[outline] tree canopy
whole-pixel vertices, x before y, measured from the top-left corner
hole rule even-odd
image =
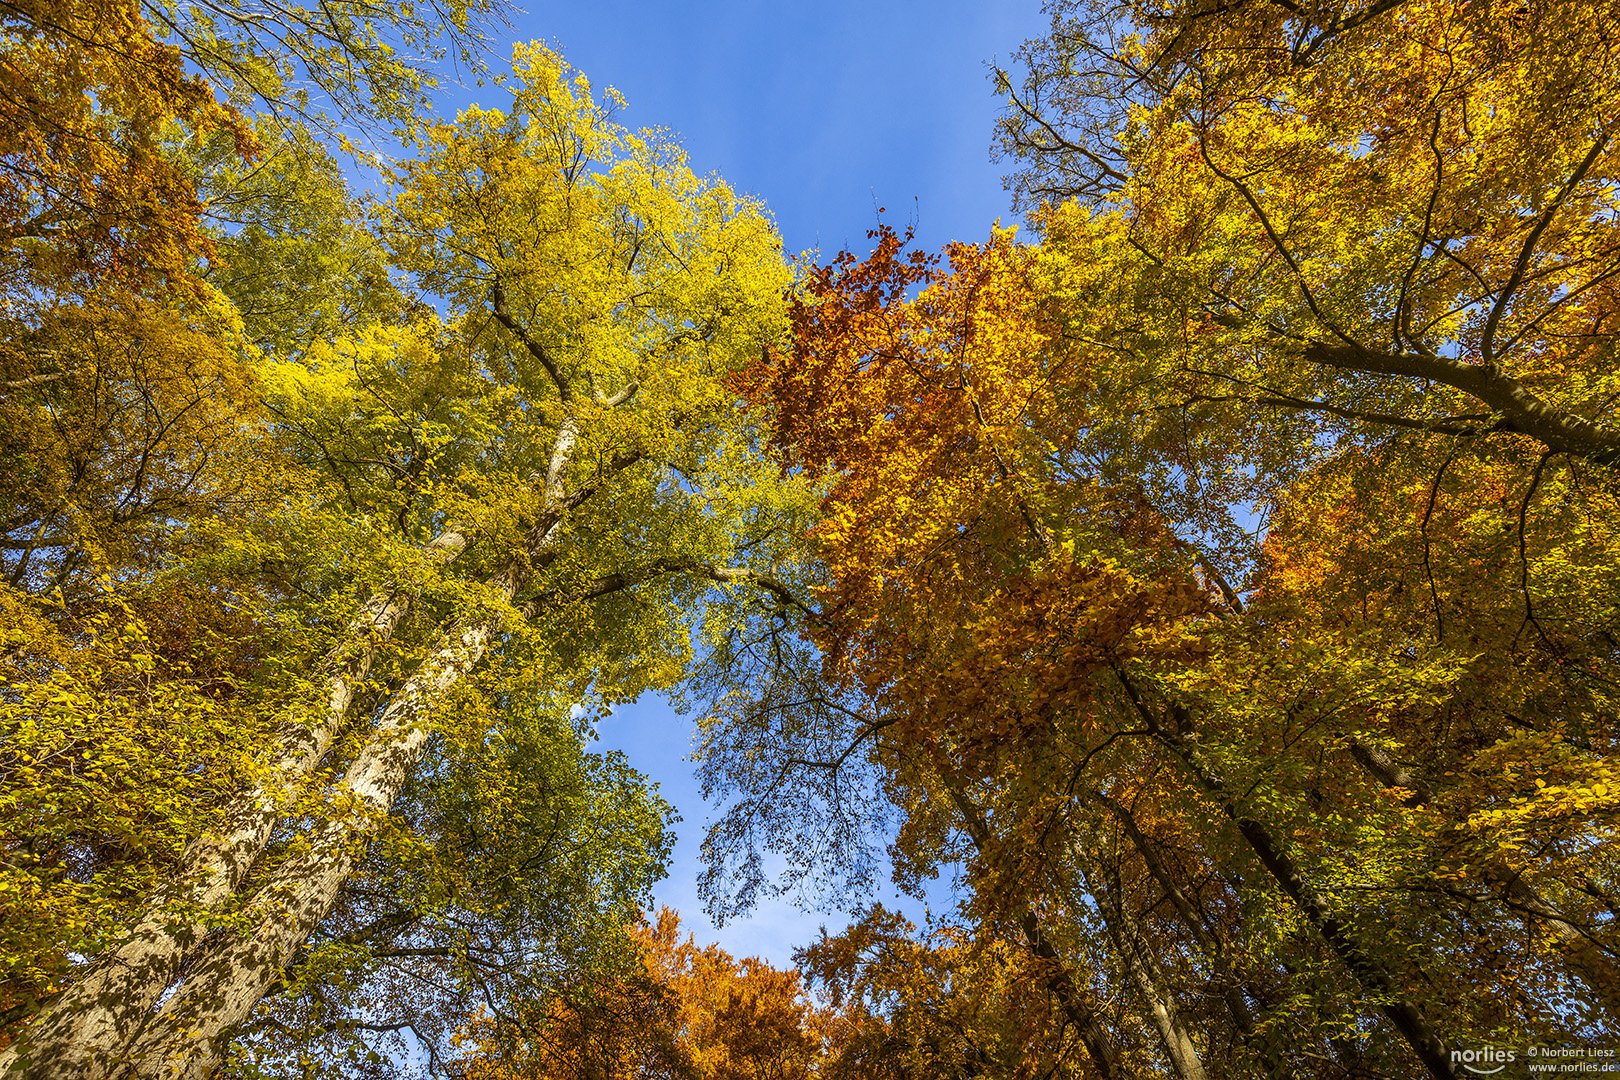
[[[758,454],[726,380],[779,336],[788,272],[768,217],[717,180],[697,178],[668,138],[613,124],[615,105],[544,47],[520,46],[502,86],[512,104],[417,126],[411,154],[389,173],[390,195],[358,206],[320,143],[286,122],[211,106],[242,138],[164,143],[169,167],[189,184],[191,243],[172,276],[93,274],[55,299],[33,290],[13,343],[32,371],[7,385],[8,432],[32,475],[13,476],[4,694],[6,1019],[18,1036],[2,1061],[17,1076],[252,1074],[315,1069],[368,1072],[412,1047],[438,1060],[477,1003],[495,1009],[609,961],[667,854],[670,809],[618,755],[588,752],[590,729],[615,704],[678,680],[691,657],[691,622],[708,597],[736,609],[779,606],[778,552],[796,542],[807,493]]]
[[[1025,47],[1023,75],[1000,75],[1009,105],[1002,133],[1035,239],[1004,232],[930,256],[880,227],[870,256],[846,255],[809,277],[795,302],[793,345],[759,367],[755,389],[785,460],[829,484],[815,538],[827,574],[813,635],[846,708],[843,757],[803,753],[797,772],[869,761],[904,818],[895,851],[913,876],[962,864],[978,928],[1042,961],[1049,1010],[1082,1036],[1089,1074],[1459,1075],[1459,1052],[1486,1046],[1597,1045],[1620,1004],[1613,908],[1614,474],[1615,87],[1612,10],[1414,1],[1363,5],[1054,4],[1052,36]]]
[[[880,221],[868,252],[792,267],[764,207],[695,169],[667,133],[620,125],[622,103],[541,44],[517,45],[487,104],[441,119],[422,111],[434,55],[477,46],[499,6],[24,4],[0,12],[0,514],[0,1076],[20,1077],[388,1076],[403,1068],[473,1078],[1461,1077],[1481,1054],[1604,1050],[1620,1008],[1615,715],[1620,714],[1620,382],[1620,9],[1581,1],[1053,0],[1051,29],[994,78],[1007,107],[996,136],[1025,224],[928,252]],[[660,690],[692,707],[704,793],[729,803],[707,834],[704,897],[721,917],[795,887],[857,912],[801,949],[795,974],[682,937],[676,913],[643,914],[670,853],[673,808],[621,755],[590,748],[615,706]],[[343,124],[392,127],[404,148],[368,196],[348,188]],[[956,901],[919,924],[868,900],[885,863],[913,895],[954,877]]]

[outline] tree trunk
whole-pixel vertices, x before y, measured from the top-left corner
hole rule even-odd
[[[443,638],[386,709],[373,736],[356,756],[330,802],[341,810],[317,826],[296,852],[279,864],[244,913],[245,932],[225,935],[201,954],[179,989],[138,1034],[121,1076],[178,1080],[206,1080],[218,1068],[236,1026],[245,1021],[282,974],[297,949],[325,918],[347,877],[412,772],[431,729],[431,712],[443,695],[481,661],[497,629],[497,619],[485,615]],[[507,600],[517,585],[518,573],[508,570],[496,589]]]
[[[483,613],[442,635],[412,675],[393,695],[366,744],[359,749],[329,801],[334,809],[271,874],[244,910],[243,931],[223,935],[204,949],[172,998],[122,1041],[121,1068],[109,1076],[163,1080],[207,1080],[220,1065],[236,1027],[246,1021],[292,960],[294,953],[327,915],[347,878],[411,774],[430,732],[432,709],[452,687],[478,666],[500,626],[498,616]],[[485,584],[501,602],[511,602],[530,569],[555,547],[566,512],[588,498],[594,488],[587,486],[568,496],[563,489],[563,476],[573,456],[579,433],[578,420],[570,416],[560,424],[541,486],[543,512],[519,551]]]
[[[1113,1042],[1099,1020],[1095,1011],[1081,997],[1066,963],[1047,937],[1034,910],[1026,906],[1016,917],[1030,952],[1050,966],[1050,972],[1046,978],[1047,988],[1077,1031],[1098,1073],[1106,1080],[1112,1080],[1123,1075]],[[962,819],[964,828],[976,851],[982,853],[989,842],[989,830],[982,814],[952,777],[940,777]]]
[[[1245,1046],[1260,1057],[1268,1075],[1283,1075],[1288,1071],[1271,1039],[1256,1034],[1256,1020],[1244,996],[1241,981],[1233,966],[1228,943],[1209,928],[1189,897],[1158,856],[1151,841],[1143,832],[1129,808],[1100,791],[1092,791],[1092,797],[1102,804],[1119,823],[1150,875],[1164,892],[1209,968],[1239,1038]]]
[[[1620,1016],[1620,965],[1613,954],[1555,904],[1543,896],[1519,874],[1506,865],[1494,864],[1480,867],[1481,876],[1513,906],[1545,924],[1569,969],[1593,992],[1611,1015]],[[1350,741],[1351,754],[1373,778],[1387,788],[1404,790],[1410,793],[1403,801],[1409,808],[1433,803],[1433,791],[1421,780],[1415,778],[1381,748],[1358,738]]]
[[[1197,786],[1232,823],[1274,882],[1291,900],[1388,1019],[1431,1074],[1441,1080],[1455,1080],[1457,1074],[1451,1064],[1448,1047],[1423,1012],[1402,993],[1398,980],[1364,948],[1352,926],[1338,917],[1293,860],[1285,845],[1266,824],[1246,815],[1221,779],[1204,764],[1196,747],[1182,735],[1183,723],[1168,724],[1150,709],[1124,671],[1114,670],[1131,704],[1161,744],[1174,756]]]
[[[330,908],[355,859],[408,777],[426,737],[425,716],[433,703],[480,661],[497,627],[493,616],[484,616],[443,635],[414,673],[395,693],[370,740],[357,753],[336,793],[334,806],[353,801],[315,829],[302,850],[286,858],[245,908],[247,930],[210,941],[206,915],[233,900],[280,818],[278,792],[314,770],[342,729],[357,686],[369,672],[379,644],[397,628],[410,603],[404,594],[388,589],[374,597],[351,626],[350,639],[337,651],[326,706],[314,725],[292,724],[270,782],[243,794],[229,814],[225,835],[197,842],[188,851],[178,887],[155,898],[138,928],[48,1013],[0,1057],[0,1074],[11,1080],[100,1080],[105,1077],[210,1076],[222,1060],[233,1026],[246,1019],[296,950]],[[578,439],[578,420],[569,416],[560,424],[544,476],[530,478],[541,494],[542,518],[528,533],[521,556],[514,556],[488,583],[505,601],[513,598],[525,572],[554,545],[564,514],[592,494],[592,487],[565,496],[561,483]],[[467,539],[449,529],[428,548],[435,560],[448,561],[466,547]],[[177,989],[174,982],[184,966],[190,968]],[[173,995],[153,1014],[163,993]]]
[[[130,934],[106,952],[0,1055],[0,1074],[28,1078],[88,1078],[102,1075],[129,1033],[137,1028],[174,981],[189,953],[201,943],[208,932],[208,917],[232,897],[263,850],[280,815],[279,797],[318,767],[344,725],[358,685],[368,676],[380,645],[390,639],[409,608],[410,597],[391,587],[375,593],[351,622],[344,640],[322,666],[329,672],[324,703],[312,722],[294,714],[284,717],[282,745],[265,781],[240,795],[227,810],[221,833],[200,838],[189,844],[169,883],[159,888],[148,901]],[[449,529],[427,547],[434,562],[448,562],[464,549],[468,540],[460,533]]]
[[[1107,895],[1101,895],[1082,869],[1082,875],[1096,900],[1098,910],[1130,984],[1142,1003],[1178,1080],[1207,1080],[1208,1076],[1190,1031],[1182,1019],[1179,1008],[1135,919],[1126,908],[1118,875],[1114,875]]]

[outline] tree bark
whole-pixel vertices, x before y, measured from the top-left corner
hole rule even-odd
[[[207,1080],[220,1065],[236,1027],[245,1021],[292,961],[294,953],[327,915],[353,868],[411,774],[430,732],[432,710],[447,691],[478,666],[500,626],[496,614],[481,614],[443,633],[413,674],[395,693],[330,799],[334,815],[318,823],[298,848],[277,866],[245,908],[242,931],[223,935],[191,959],[192,969],[171,997],[123,1039],[115,1080]],[[559,426],[541,486],[542,513],[519,550],[485,583],[499,601],[511,602],[532,566],[556,546],[566,514],[595,490],[587,486],[569,496],[562,484],[580,435],[577,418],[569,415]]]
[[[1047,988],[1077,1031],[1098,1073],[1106,1080],[1124,1076],[1113,1042],[1099,1020],[1095,1011],[1081,998],[1067,964],[1047,937],[1034,910],[1026,906],[1016,916],[1019,927],[1032,954],[1046,963],[1050,969],[1046,979]],[[990,839],[988,826],[982,814],[952,777],[940,777],[962,819],[963,826],[976,851],[983,853]]]
[[[1118,875],[1111,874],[1110,888],[1104,896],[1081,870],[1097,902],[1097,908],[1129,982],[1141,1001],[1178,1080],[1207,1080],[1208,1076],[1190,1031],[1183,1020],[1173,994],[1169,990],[1136,920],[1127,909]]]
[[[1387,353],[1355,345],[1314,343],[1304,349],[1305,360],[1338,369],[1422,379],[1446,385],[1475,397],[1502,417],[1497,428],[1533,437],[1548,449],[1609,466],[1620,464],[1620,432],[1602,423],[1551,406],[1531,392],[1523,383],[1491,366],[1417,353]]]
[[[246,932],[227,935],[201,954],[179,989],[138,1032],[122,1076],[176,1080],[206,1080],[219,1067],[235,1027],[245,1021],[291,961],[295,951],[326,916],[353,867],[411,773],[430,732],[432,709],[450,688],[479,664],[497,630],[497,619],[487,616],[470,621],[441,640],[386,709],[373,736],[352,762],[332,800],[339,812],[319,824],[296,852],[279,864],[245,911]],[[510,600],[520,576],[509,569],[496,584],[497,593]]]
[[[1285,844],[1267,825],[1245,814],[1222,780],[1203,763],[1197,749],[1183,734],[1184,722],[1168,723],[1150,709],[1124,671],[1114,670],[1133,708],[1201,790],[1230,821],[1277,886],[1290,899],[1379,1008],[1430,1073],[1440,1080],[1455,1080],[1457,1073],[1452,1067],[1446,1043],[1417,1005],[1406,999],[1397,979],[1365,949],[1351,925],[1339,918],[1294,861]]]
[[[327,800],[331,812],[300,837],[240,909],[239,929],[215,931],[184,957],[185,975],[160,1008],[125,1006],[120,1014],[131,1022],[105,1041],[104,1051],[77,1075],[103,1080],[206,1080],[217,1071],[237,1029],[284,976],[302,944],[327,916],[346,881],[413,772],[431,731],[434,710],[448,691],[478,667],[500,632],[505,614],[486,610],[472,613],[441,634],[414,672],[397,689]],[[542,513],[515,553],[484,583],[499,605],[510,603],[535,567],[544,564],[555,549],[567,515],[598,490],[594,482],[567,493],[562,483],[578,439],[578,422],[570,417],[560,425],[542,484]],[[772,579],[735,568],[704,566],[704,576],[716,581],[747,580],[768,590],[782,587]],[[50,1059],[31,1054],[23,1063],[28,1078],[64,1075]],[[619,471],[641,458],[632,454],[612,460],[610,471]]]
[[[1093,791],[1091,796],[1102,804],[1119,823],[1150,875],[1163,891],[1210,969],[1239,1039],[1262,1060],[1268,1075],[1283,1075],[1287,1070],[1272,1041],[1256,1034],[1256,1020],[1244,996],[1241,981],[1233,966],[1228,943],[1209,928],[1189,897],[1159,857],[1152,842],[1143,832],[1129,808],[1100,791]]]
[[[190,952],[199,946],[209,929],[207,916],[219,910],[235,893],[267,843],[280,814],[279,796],[317,768],[344,725],[358,685],[367,678],[380,646],[391,638],[410,606],[410,597],[399,589],[384,588],[373,595],[350,624],[343,642],[328,656],[324,702],[312,723],[295,714],[285,717],[282,745],[265,781],[238,796],[227,811],[221,832],[192,841],[170,880],[149,899],[129,934],[104,954],[0,1055],[0,1075],[42,1080],[97,1077],[172,984]],[[449,562],[467,546],[466,537],[449,529],[426,547],[433,562]]]
[[[247,994],[258,988],[247,1013],[272,983],[255,974],[270,956],[296,948],[314,927],[312,923],[287,945],[286,931],[303,924],[303,916],[328,910],[356,854],[340,850],[342,841],[361,842],[370,835],[369,817],[384,794],[383,813],[408,775],[425,735],[403,727],[480,660],[496,625],[489,616],[443,637],[386,709],[373,738],[359,751],[338,790],[361,801],[318,828],[302,853],[288,857],[246,909],[259,923],[246,933],[209,944],[207,916],[234,899],[280,818],[278,793],[315,770],[342,729],[357,687],[369,673],[379,645],[395,631],[410,605],[406,594],[389,588],[375,595],[351,625],[349,637],[334,653],[325,706],[315,724],[291,723],[270,781],[244,793],[229,812],[224,832],[191,845],[175,886],[154,896],[135,931],[108,954],[0,1057],[0,1074],[11,1080],[100,1080],[104,1077],[210,1075],[222,1058],[230,1032]],[[554,543],[564,514],[590,493],[589,487],[569,498],[561,485],[578,440],[579,423],[572,415],[560,423],[544,475],[530,478],[541,494],[542,515],[525,540],[525,558],[514,557],[489,583],[509,601],[526,567]],[[438,562],[451,560],[467,546],[467,538],[449,529],[427,549]],[[169,1021],[188,1007],[219,1028],[206,1031],[202,1022],[181,1029]],[[199,1004],[203,985],[220,998],[210,1008]],[[390,762],[401,770],[390,794]],[[191,969],[177,990],[174,981],[186,966]],[[331,862],[310,863],[312,849]],[[228,964],[243,964],[241,975],[232,977]],[[172,997],[154,1014],[159,1000],[172,989]],[[471,655],[466,668],[457,659]]]
[[[1481,876],[1516,908],[1540,921],[1547,929],[1569,968],[1597,997],[1611,1015],[1620,1016],[1620,963],[1589,931],[1580,927],[1573,918],[1541,894],[1517,872],[1502,863],[1480,866]],[[1385,787],[1410,792],[1403,802],[1411,808],[1434,802],[1434,794],[1427,784],[1413,776],[1380,747],[1358,738],[1351,741],[1350,752],[1365,771]]]

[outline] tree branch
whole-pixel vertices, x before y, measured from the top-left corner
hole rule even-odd
[[[491,306],[494,317],[521,342],[530,355],[542,365],[558,390],[560,399],[566,402],[573,398],[571,385],[549,351],[529,334],[525,328],[514,318],[507,307],[504,291],[498,281],[491,285]]]
[[[582,588],[568,593],[548,593],[530,600],[522,609],[527,616],[532,616],[553,605],[593,599],[619,592],[668,575],[685,573],[720,584],[739,583],[751,584],[772,595],[782,608],[795,608],[808,617],[815,618],[819,613],[787,585],[772,575],[746,567],[725,566],[687,557],[669,557],[649,561],[638,566],[601,576]]]
[[[1370,349],[1355,343],[1337,344],[1314,342],[1303,349],[1303,358],[1309,362],[1345,370],[1428,380],[1446,385],[1477,398],[1503,417],[1498,428],[1532,437],[1551,450],[1611,467],[1620,463],[1620,432],[1602,423],[1555,408],[1536,396],[1520,380],[1487,367],[1458,360],[1412,352],[1391,353]]]

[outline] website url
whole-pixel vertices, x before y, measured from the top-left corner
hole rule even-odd
[[[1587,1074],[1600,1073],[1620,1073],[1620,1061],[1531,1062],[1527,1062],[1528,1073],[1535,1075],[1583,1073]]]

